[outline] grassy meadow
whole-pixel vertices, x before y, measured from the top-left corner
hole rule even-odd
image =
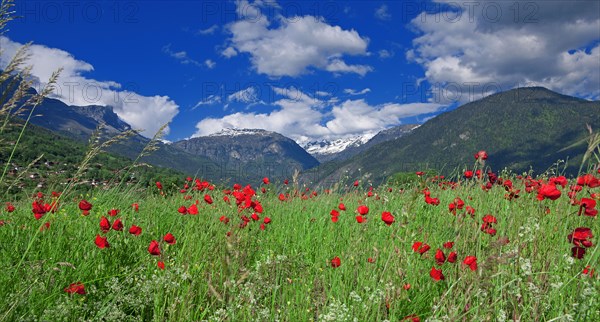
[[[508,175],[488,186],[489,176],[451,181],[425,175],[409,185],[371,188],[363,182],[334,190],[315,191],[276,181],[256,187],[219,187],[207,182],[181,179],[180,185],[123,190],[98,190],[85,195],[57,196],[48,191],[19,202],[4,205],[0,217],[0,321],[384,321],[600,321],[600,281],[596,272],[600,256],[596,236],[600,226],[589,198],[598,198],[594,175],[565,182],[563,178],[530,179]],[[573,250],[575,242],[586,252],[579,260]],[[142,228],[137,236],[132,226]]]

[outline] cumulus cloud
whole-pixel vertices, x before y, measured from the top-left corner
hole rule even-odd
[[[85,61],[79,60],[69,53],[60,49],[39,45],[31,45],[30,50],[30,58],[27,63],[33,66],[31,73],[36,82],[36,87],[41,87],[49,78],[53,72],[62,67],[63,71],[57,83],[57,90],[50,96],[71,105],[85,106],[94,105],[112,106],[115,113],[134,128],[144,130],[141,134],[151,138],[163,124],[170,122],[179,110],[179,106],[167,96],[143,96],[125,88],[115,81],[99,81],[85,76],[85,74],[94,70],[93,66]],[[0,36],[0,48],[4,49],[0,58],[0,68],[5,68],[11,58],[22,44],[15,42],[4,36]]]
[[[368,39],[360,36],[356,30],[345,30],[340,27],[327,24],[323,19],[311,16],[293,17],[286,18],[279,16],[275,24],[261,13],[261,7],[266,3],[258,1],[251,3],[247,1],[237,1],[237,11],[239,19],[226,27],[231,36],[228,40],[228,47],[221,53],[227,57],[231,57],[238,53],[248,53],[253,68],[259,73],[273,77],[290,76],[294,77],[308,72],[312,69],[319,69],[337,73],[355,73],[362,76],[372,70],[368,65],[349,65],[341,58],[345,55],[355,56],[367,54]]]
[[[192,136],[203,136],[218,132],[224,128],[260,128],[281,133],[299,142],[320,139],[335,139],[379,131],[385,128],[401,124],[401,119],[440,111],[445,106],[435,103],[415,103],[407,104],[389,103],[378,105],[372,105],[363,99],[353,100],[349,99],[341,102],[336,98],[324,100],[305,93],[294,87],[284,88],[272,87],[277,99],[273,104],[275,109],[269,113],[239,112],[227,115],[221,118],[205,118],[196,124],[197,132]]]
[[[384,21],[388,21],[392,19],[391,15],[388,11],[388,8],[386,4],[383,4],[375,10],[374,16],[378,19]]]
[[[438,94],[437,99],[445,101],[450,97],[463,102],[484,96],[496,91],[522,86],[544,86],[563,93],[598,100],[600,95],[600,1],[583,1],[576,4],[564,1],[539,1],[526,3],[487,1],[464,3],[465,7],[460,7],[454,2],[452,11],[424,12],[412,20],[411,25],[420,35],[413,40],[413,48],[406,53],[407,59],[421,65],[425,71],[425,78]],[[514,5],[519,5],[520,11],[515,11]]]

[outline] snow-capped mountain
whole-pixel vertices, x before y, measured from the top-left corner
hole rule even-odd
[[[226,136],[233,137],[243,135],[256,135],[265,136],[274,134],[276,132],[271,132],[266,130],[260,129],[249,129],[243,128],[245,129],[231,128],[225,128],[218,132],[208,135],[210,137]]]
[[[351,147],[357,147],[364,144],[370,140],[377,133],[369,133],[367,134],[333,140],[328,140],[310,141],[300,145],[306,150],[306,151],[317,158],[339,153]]]
[[[396,139],[410,132],[420,126],[415,124],[407,124],[398,126],[383,130],[377,133],[366,133],[362,135],[347,138],[332,140],[309,141],[304,143],[298,142],[305,150],[316,158],[320,162],[325,162],[333,160],[345,160],[379,143]]]

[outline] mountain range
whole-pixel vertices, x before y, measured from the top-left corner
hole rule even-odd
[[[302,171],[304,179],[311,182],[331,183],[353,178],[361,178],[380,184],[393,173],[433,168],[451,173],[473,165],[473,152],[486,149],[490,157],[488,165],[497,171],[505,168],[515,171],[543,171],[560,159],[569,159],[565,171],[575,172],[586,148],[587,123],[595,129],[600,125],[600,102],[585,100],[556,93],[542,87],[527,87],[494,94],[439,115],[423,124],[407,124],[345,139],[302,142],[298,143],[278,133],[257,129],[225,129],[212,135],[192,138],[168,144],[158,143],[158,150],[140,160],[153,165],[175,169],[184,173],[212,180],[255,182],[264,176],[275,178],[290,178],[297,171]],[[130,126],[119,118],[110,106],[70,106],[57,99],[47,98],[36,110],[32,123],[79,142],[86,142],[99,125],[103,123],[105,135],[110,136],[129,130]],[[135,159],[150,139],[137,135],[109,149],[111,153]]]
[[[379,184],[395,173],[435,169],[444,173],[460,175],[464,169],[472,169],[475,161],[473,154],[480,150],[486,150],[489,156],[486,165],[494,171],[509,170],[515,172],[535,171],[538,175],[548,170],[574,175],[578,172],[584,154],[587,148],[588,124],[596,132],[600,126],[600,101],[589,101],[557,93],[541,87],[527,87],[494,94],[473,102],[465,104],[453,110],[436,116],[398,139],[377,144],[347,160],[323,164],[307,173],[309,181],[327,184],[359,178]]]

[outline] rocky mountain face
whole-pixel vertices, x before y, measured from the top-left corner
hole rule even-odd
[[[191,154],[205,156],[226,170],[232,178],[256,178],[265,176],[283,178],[291,178],[295,170],[305,170],[316,166],[320,163],[294,141],[278,133],[256,129],[225,129],[218,133],[207,136],[197,137],[173,143],[173,146]]]

